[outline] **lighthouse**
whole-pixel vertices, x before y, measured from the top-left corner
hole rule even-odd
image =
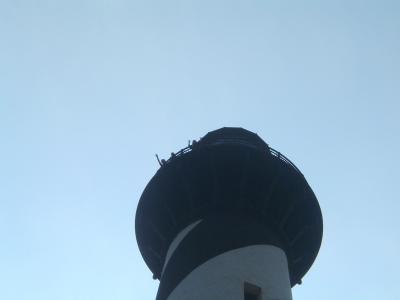
[[[242,128],[229,128],[225,127],[208,133],[198,141],[194,141],[180,151],[171,154],[170,159],[160,161],[160,167],[143,191],[136,210],[135,227],[137,242],[143,258],[154,278],[160,281],[156,300],[292,300],[291,287],[300,283],[316,258],[322,241],[323,225],[321,211],[316,197],[300,170],[286,157],[272,148],[256,134]]]

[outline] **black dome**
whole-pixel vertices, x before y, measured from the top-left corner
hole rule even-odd
[[[279,245],[287,255],[292,286],[298,283],[311,266],[317,255],[322,241],[322,215],[317,199],[301,172],[284,156],[271,148],[256,134],[241,128],[221,128],[206,135],[200,140],[172,155],[160,168],[147,185],[139,201],[135,222],[136,236],[140,251],[146,263],[156,278],[160,277],[166,254],[171,242],[182,229],[199,219],[216,218],[220,217],[223,223],[227,215],[254,220],[269,232],[273,232],[274,239],[279,239]],[[238,245],[252,244],[249,238],[237,234]],[[232,250],[228,247],[236,243],[227,243],[226,250]]]

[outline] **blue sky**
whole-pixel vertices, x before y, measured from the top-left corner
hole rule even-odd
[[[188,141],[223,126],[239,126],[256,132],[272,146],[288,156],[303,172],[319,199],[324,218],[324,241],[316,262],[301,284],[292,290],[295,300],[379,299],[398,300],[400,257],[399,185],[400,77],[400,2],[396,1],[115,1],[41,1],[1,0],[0,5],[0,241],[0,298],[9,300],[154,299],[157,288],[137,249],[134,233],[134,214],[141,192],[158,167],[154,154],[164,157],[186,145]]]

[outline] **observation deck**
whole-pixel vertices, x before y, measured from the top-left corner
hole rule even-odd
[[[321,245],[323,228],[322,214],[316,197],[303,175],[291,161],[279,152],[271,148],[256,134],[241,128],[223,128],[207,133],[203,138],[174,154],[167,160],[162,160],[160,168],[145,188],[137,207],[135,224],[136,236],[140,251],[154,278],[161,278],[167,252],[174,238],[187,226],[199,220],[208,220],[210,237],[214,227],[232,232],[224,243],[219,243],[218,250],[213,250],[212,255],[254,244],[267,244],[272,243],[282,248],[287,256],[291,286],[299,283],[314,261]],[[200,263],[200,259],[190,262],[194,267]],[[244,230],[239,229],[247,224],[248,228]],[[234,227],[238,226],[237,235]]]

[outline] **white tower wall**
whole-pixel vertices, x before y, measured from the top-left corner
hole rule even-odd
[[[284,251],[275,246],[269,245],[253,245],[229,251],[212,258],[196,268],[183,279],[175,288],[166,300],[244,300],[244,284],[247,283],[258,286],[261,290],[261,294],[259,300],[292,300],[291,287],[289,277],[287,259]],[[189,226],[178,236],[170,247],[169,256],[181,241],[199,222]]]

